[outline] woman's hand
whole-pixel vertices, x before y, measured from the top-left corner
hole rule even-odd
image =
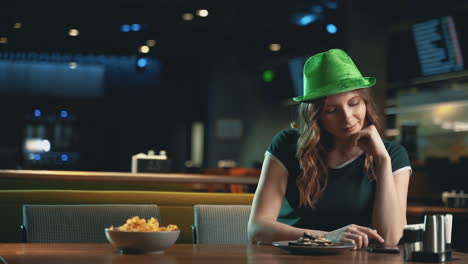
[[[371,155],[378,160],[389,159],[389,155],[385,147],[378,131],[374,125],[371,125],[365,128],[360,131],[354,135],[353,141],[355,145],[359,146],[363,151]]]
[[[347,226],[346,226],[336,230],[332,231],[325,235],[325,238],[329,240],[334,243],[341,242],[348,243],[352,243],[356,245],[355,249],[364,248],[368,247],[369,243],[369,239],[373,239],[381,243],[384,243],[384,239],[377,233],[377,231],[370,228],[352,224]]]

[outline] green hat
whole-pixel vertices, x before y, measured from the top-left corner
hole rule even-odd
[[[294,101],[301,102],[349,91],[361,88],[365,88],[373,86],[376,82],[375,77],[363,77],[351,58],[342,50],[338,49],[330,49],[332,50],[317,54],[309,58],[304,64],[303,75],[304,84],[303,85],[304,95],[292,98]]]

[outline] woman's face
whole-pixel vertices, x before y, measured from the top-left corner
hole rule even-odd
[[[358,132],[363,128],[365,122],[366,112],[366,105],[363,98],[355,91],[350,91],[344,93],[328,96],[325,102],[323,111],[320,115],[320,122],[323,128],[337,139],[345,139]]]

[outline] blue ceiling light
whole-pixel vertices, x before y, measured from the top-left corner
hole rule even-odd
[[[34,159],[37,160],[41,160],[41,155],[39,154],[34,154]]]
[[[316,21],[320,18],[320,15],[311,13],[296,13],[291,15],[290,16],[290,22],[298,26],[306,26]]]
[[[141,30],[141,25],[139,24],[132,24],[131,26],[131,30],[136,32]]]
[[[129,32],[131,29],[130,25],[126,24],[122,24],[124,25],[121,25],[120,30],[123,32]]]
[[[326,28],[327,32],[331,34],[335,34],[338,30],[336,26],[333,24],[327,24]]]
[[[34,116],[39,117],[41,116],[41,111],[37,109],[35,110],[34,111]]]
[[[304,15],[301,19],[300,17],[299,24],[299,25],[304,26],[305,26],[312,23],[317,20],[317,16],[312,14],[308,15]]]
[[[315,5],[310,8],[310,9],[313,13],[320,14],[324,12],[324,7],[320,5]]]
[[[333,0],[328,0],[327,2],[326,0],[324,4],[328,7],[327,8],[331,9],[335,9],[333,10],[337,9],[338,5],[337,1]]]
[[[61,110],[60,112],[60,116],[63,118],[67,118],[68,116],[68,111],[64,110]]]
[[[148,60],[145,58],[139,58],[137,61],[137,67],[141,68],[145,68],[148,64]]]

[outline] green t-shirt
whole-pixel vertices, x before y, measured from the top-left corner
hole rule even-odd
[[[298,208],[299,200],[299,193],[296,184],[296,179],[300,172],[300,168],[299,163],[296,157],[297,142],[299,135],[298,129],[289,129],[282,131],[275,136],[267,151],[282,163],[287,170],[289,175],[285,199],[279,216],[278,221],[298,227],[328,231],[334,230],[350,224],[355,224],[370,227],[375,191],[375,181],[370,181],[368,175],[364,174],[363,170],[365,155],[363,153],[354,160],[345,165],[338,168],[329,168],[328,173],[328,183],[325,189],[322,193],[314,208],[306,207]],[[391,158],[393,172],[402,169],[411,169],[410,164],[406,150],[398,142],[388,141],[384,140],[384,144]]]

